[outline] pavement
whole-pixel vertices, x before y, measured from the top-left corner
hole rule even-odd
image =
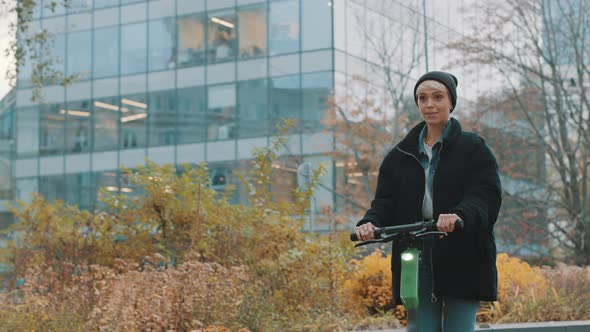
[[[516,332],[590,332],[590,320],[586,320],[582,321],[552,322],[530,323],[502,324],[480,324],[476,327],[476,331],[489,332],[487,331]],[[406,332],[405,328],[401,329],[372,330],[362,331],[364,332]]]

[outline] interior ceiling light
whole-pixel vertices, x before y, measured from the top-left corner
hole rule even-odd
[[[123,98],[121,102],[128,105],[133,106],[140,108],[145,109],[147,108],[147,104],[124,98]]]
[[[147,117],[147,113],[140,113],[136,114],[127,116],[121,118],[121,122],[124,123],[140,119],[145,118]]]
[[[67,110],[62,110],[64,109],[60,110],[60,114],[66,114],[74,116],[90,117],[90,112],[83,111]]]
[[[234,24],[231,23],[215,17],[213,17],[212,16],[211,21],[219,24],[230,28],[232,29],[234,28]]]
[[[102,102],[96,101],[95,100],[94,105],[95,107],[99,107],[105,109],[115,111],[128,112],[128,108],[123,107],[121,108],[118,107],[118,106]]]

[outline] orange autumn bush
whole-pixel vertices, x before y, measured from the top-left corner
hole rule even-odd
[[[516,257],[511,257],[504,253],[497,254],[498,283],[498,299],[502,304],[514,298],[531,297],[541,297],[545,295],[548,285],[547,281],[541,272],[540,268],[532,267],[527,263]]]
[[[351,263],[355,268],[351,275],[344,283],[341,291],[343,295],[345,308],[350,311],[359,314],[367,313],[372,314],[386,311],[392,308],[392,273],[390,267],[391,255],[384,255],[380,250],[376,250],[360,260],[352,260]]]

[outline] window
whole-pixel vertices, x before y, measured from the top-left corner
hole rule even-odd
[[[119,28],[117,26],[101,29],[94,30],[94,57],[93,78],[99,78],[116,76],[119,71]]]
[[[209,87],[208,92],[208,98],[209,106],[207,112],[207,130],[208,140],[219,140],[232,139],[236,138],[235,108],[236,98],[235,84],[229,84],[227,85],[222,85]]]
[[[121,74],[123,75],[139,73],[146,73],[146,22],[142,23],[122,26],[121,38]]]
[[[118,126],[121,110],[118,99],[115,97],[108,98],[96,99],[93,102],[93,113],[94,139],[93,141],[94,151],[114,150],[118,148]]]
[[[178,18],[177,24],[178,28],[178,65],[182,67],[201,65],[206,62],[205,37],[205,31],[204,18],[199,16],[188,16],[184,17]]]
[[[138,95],[123,96],[121,99],[121,116],[120,120],[121,126],[121,130],[120,145],[121,149],[145,147],[146,145],[146,126],[148,114],[147,111],[148,107],[145,94],[136,94]]]
[[[39,151],[41,156],[54,155],[59,155],[63,153],[65,142],[64,130],[65,116],[66,112],[62,104],[49,104],[41,106],[40,133],[40,147]]]
[[[60,15],[64,15],[65,13],[65,7],[64,7],[62,2],[53,0],[47,0],[43,1],[43,15],[44,17],[48,17]]]
[[[90,117],[91,113],[88,101],[79,101],[77,102],[68,102],[65,112],[66,118],[66,153],[75,153],[88,152],[91,147]]]
[[[87,173],[65,174],[65,186],[66,192],[65,199],[67,203],[78,205],[80,209],[89,209],[95,204],[95,180],[93,173],[87,172]]]
[[[37,178],[35,177],[33,178],[19,178],[16,180],[17,194],[17,198],[22,200],[27,203],[31,203],[32,200],[31,193],[35,193],[39,192]]]
[[[204,142],[206,137],[207,129],[205,121],[206,109],[206,91],[205,87],[190,87],[192,88],[180,89],[177,92],[177,100],[178,104],[177,123],[178,143],[189,143]]]
[[[75,74],[81,79],[88,78],[91,70],[91,31],[82,31],[80,32],[75,32],[68,34],[67,53],[67,76]]]
[[[332,87],[332,75],[328,72],[318,73],[306,74],[302,76],[302,92],[303,96],[302,119],[302,127],[306,130],[316,131],[321,129],[321,121],[324,115],[324,111],[327,109],[326,100],[330,96]]]
[[[40,116],[39,108],[35,107],[30,108],[20,108],[18,111],[16,130],[17,137],[16,138],[16,150],[18,157],[29,157],[34,156],[37,154],[39,146],[39,124]]]
[[[50,52],[46,55],[47,59],[43,61],[48,61],[49,65],[42,71],[54,76],[58,77],[62,75],[66,72],[65,68],[66,50],[65,48],[66,44],[66,38],[64,34],[59,34],[51,41],[49,43]],[[60,82],[53,82],[48,80],[46,77],[43,81],[47,84],[56,84]]]
[[[347,51],[352,55],[362,58],[364,58],[366,47],[364,37],[366,30],[366,24],[365,11],[364,7],[353,2],[348,1],[348,4],[346,22],[347,29],[346,33],[347,37]]]
[[[306,0],[302,0],[302,48],[304,51],[331,47],[332,39],[332,20],[331,18],[332,8],[329,1]]]
[[[238,14],[240,30],[239,37],[239,55],[240,59],[245,59],[263,56],[266,55],[267,49],[267,29],[266,6],[258,6],[254,7],[241,8]]]
[[[94,3],[94,7],[97,8],[103,8],[115,6],[119,4],[119,0],[95,0]]]
[[[52,202],[58,199],[63,200],[65,197],[65,183],[64,174],[59,174],[61,175],[43,176],[39,178],[39,193],[44,196],[45,200],[51,203]]]
[[[90,10],[92,9],[93,1],[91,0],[69,0],[68,3],[68,13],[76,13]],[[100,0],[96,1],[99,2],[103,2]]]
[[[170,91],[152,92],[149,97],[148,107],[149,119],[149,145],[154,146],[175,144],[176,142],[175,120],[176,116],[176,99],[175,90]]]
[[[149,70],[157,70],[174,69],[176,60],[175,47],[176,33],[175,31],[176,27],[173,17],[160,20],[152,21],[149,22]]]
[[[224,12],[211,13],[209,17],[208,32],[208,45],[209,63],[217,63],[229,61],[234,61],[236,54],[236,24],[235,13],[232,11],[222,11]]]
[[[239,138],[258,137],[268,135],[269,131],[268,124],[268,86],[266,78],[259,80],[255,80],[240,82],[238,86],[239,95],[238,99],[239,103]]]
[[[270,96],[271,100],[270,119],[270,130],[275,133],[276,130],[276,126],[281,123],[285,119],[300,119],[301,99],[300,80],[299,75],[292,75],[279,78],[275,78],[271,79],[271,83]]]
[[[270,32],[269,36],[270,50],[270,54],[272,55],[295,52],[299,50],[299,9],[298,0],[287,0],[289,1],[272,2],[270,10]]]

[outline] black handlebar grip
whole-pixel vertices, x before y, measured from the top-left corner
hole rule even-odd
[[[460,230],[464,229],[464,221],[461,219],[457,219],[457,221],[455,223],[455,228],[456,226],[458,230]]]
[[[354,231],[350,233],[350,240],[354,242],[358,241],[359,240],[357,236],[356,231]]]

